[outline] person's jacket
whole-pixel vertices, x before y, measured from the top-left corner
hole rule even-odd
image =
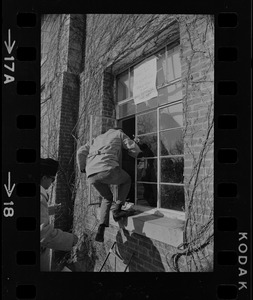
[[[52,253],[51,249],[57,250],[68,251],[72,249],[74,239],[74,235],[72,233],[64,232],[62,230],[54,228],[53,224],[50,224],[49,214],[48,199],[49,201],[48,195],[45,189],[40,185],[40,251],[40,257],[41,271],[51,271],[51,259]]]
[[[118,129],[111,129],[92,140],[91,145],[89,142],[79,148],[77,152],[77,164],[80,172],[84,172],[85,170],[87,176],[114,168],[120,165],[120,161],[121,153],[122,149],[126,149],[129,155],[136,158],[141,151],[138,145],[125,134],[122,130]]]

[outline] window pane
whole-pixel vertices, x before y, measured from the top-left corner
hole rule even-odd
[[[161,207],[163,208],[175,210],[180,211],[184,211],[185,209],[185,202],[184,191],[184,187],[179,186],[165,185],[161,185]]]
[[[155,207],[157,207],[157,185],[155,184],[150,184],[138,183],[137,186],[137,204],[140,205]]]
[[[127,71],[123,73],[118,77],[117,84],[117,90],[118,102],[123,100],[128,98],[128,69]]]
[[[183,113],[182,115],[183,110],[183,106],[180,102],[180,104],[174,105],[161,109],[159,114],[160,116],[160,130],[168,129],[171,128],[182,127],[183,125]]]
[[[157,182],[157,159],[145,159],[144,161],[138,160],[137,163],[137,180],[140,181],[153,182]]]
[[[179,49],[170,49],[172,50],[168,50],[167,55],[167,78],[168,82],[170,82],[180,77],[181,77],[181,65]]]
[[[144,134],[154,132],[158,131],[157,130],[157,115],[156,111],[155,111],[137,116],[137,134]]]
[[[160,133],[160,151],[161,155],[174,155],[183,154],[184,152],[184,148],[182,130],[180,129],[172,129],[174,130],[170,130],[163,132]]]
[[[136,107],[134,101],[135,100],[129,100],[129,101],[123,104],[118,106],[119,112],[119,118],[121,118],[131,115],[135,114]]]
[[[130,70],[130,98],[133,97],[133,89],[134,75],[134,69],[133,66]]]
[[[158,89],[158,95],[159,105],[163,105],[164,104],[173,102],[182,99],[182,82],[180,81],[174,84]]]
[[[141,150],[143,153],[144,158],[150,158],[154,157],[154,154],[153,149],[154,149],[158,148],[153,146],[149,143],[153,143],[157,142],[157,140],[156,135],[150,135],[146,136],[138,137],[140,138],[140,142],[139,146]]]
[[[173,61],[175,74],[175,78],[177,78],[181,77],[181,64],[180,55],[179,51],[175,53],[174,53],[173,57]]]
[[[148,134],[150,135],[141,136],[139,137],[140,141],[140,147],[141,149],[145,149],[146,153],[148,153],[149,157],[156,157],[157,155],[157,134]]]
[[[163,49],[155,55],[157,58],[157,73],[156,86],[160,86],[164,84],[165,82],[166,63],[165,61],[165,48]]]
[[[158,97],[155,97],[147,101],[142,102],[136,105],[137,107],[137,113],[142,112],[143,112],[149,109],[156,108],[158,105]]]
[[[183,183],[184,179],[183,180],[184,164],[184,159],[181,157],[176,157],[174,158],[162,158],[161,161],[161,182],[176,183]]]
[[[168,56],[167,60],[168,72],[168,82],[173,81],[175,78],[174,74],[173,65],[172,56]]]

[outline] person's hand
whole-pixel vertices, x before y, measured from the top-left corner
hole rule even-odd
[[[143,162],[144,160],[144,154],[142,150],[138,155],[137,158],[142,160]]]
[[[57,204],[55,204],[48,207],[48,211],[49,215],[53,215],[60,209],[61,203]]]
[[[137,145],[138,144],[140,143],[140,138],[136,137],[135,136],[134,141]]]
[[[74,238],[73,239],[73,245],[71,246],[75,246],[76,245],[78,241],[78,237],[74,234],[73,233]]]
[[[54,205],[55,210],[59,210],[61,206],[61,203],[57,204]]]

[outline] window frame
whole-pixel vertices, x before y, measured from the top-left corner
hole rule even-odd
[[[130,79],[131,69],[139,64],[145,60],[145,59],[150,57],[158,53],[163,49],[165,49],[165,55],[166,71],[168,68],[167,61],[168,53],[166,53],[170,50],[174,50],[172,51],[174,52],[176,48],[180,48],[180,44],[179,41],[177,41],[170,44],[168,44],[158,48],[147,56],[147,57],[141,59],[135,63],[121,69],[120,72],[115,75],[116,87],[116,100],[117,98],[118,80],[118,76],[123,73],[127,71],[128,71],[128,89],[127,94],[129,94],[130,88]],[[181,81],[183,77],[179,77],[169,82],[166,81],[167,79],[167,71],[165,75],[166,76],[165,84],[157,86],[157,90],[174,84]],[[128,102],[129,101],[133,100],[134,98],[129,96],[125,99],[120,101],[120,103],[117,99],[117,107]]]
[[[153,207],[141,205],[136,204],[137,202],[137,164],[138,160],[135,159],[135,205],[136,209],[152,214],[155,213],[160,212],[164,215],[169,217],[173,217],[184,220],[185,218],[185,211],[178,211],[166,208],[161,208],[161,173],[160,175],[161,168],[160,159],[166,157],[183,157],[184,159],[184,154],[178,155],[168,155],[164,156],[160,155],[160,132],[166,131],[169,129],[160,130],[160,121],[159,116],[160,110],[183,102],[183,98],[172,102],[163,104],[156,107],[146,109],[146,110],[141,112],[137,112],[137,104],[135,108],[135,113],[127,115],[123,117],[119,117],[119,106],[123,105],[135,99],[130,96],[130,81],[131,71],[134,66],[136,66],[147,58],[158,53],[163,49],[165,49],[165,66],[166,70],[165,75],[165,83],[161,85],[157,86],[157,90],[170,86],[178,82],[182,81],[182,76],[179,77],[171,81],[167,82],[168,74],[167,76],[168,64],[168,51],[173,50],[173,52],[181,46],[178,41],[171,44],[165,45],[157,49],[151,54],[137,62],[131,65],[124,69],[122,69],[120,73],[115,76],[116,86],[116,117],[117,121],[120,121],[132,117],[130,116],[135,116],[135,136],[137,136],[137,119],[139,115],[146,114],[156,110],[157,118],[157,128],[156,132],[145,134],[140,134],[139,136],[157,133],[157,156],[155,157],[157,160],[157,180],[156,184],[157,188],[157,206]],[[125,100],[118,101],[118,76],[123,73],[127,71],[128,69],[127,96],[128,96]],[[180,186],[184,187],[186,185],[183,183],[162,183],[163,185],[167,185]],[[184,128],[184,126],[176,128]]]
[[[135,205],[138,209],[143,210],[147,210],[156,211],[158,210],[166,214],[167,213],[175,215],[180,218],[185,218],[185,212],[179,211],[161,207],[161,184],[166,185],[179,186],[183,187],[186,185],[183,183],[167,183],[161,182],[161,164],[160,162],[161,158],[174,157],[180,157],[184,158],[184,154],[172,155],[160,155],[160,133],[169,129],[160,130],[160,123],[159,114],[161,109],[182,103],[182,99],[174,102],[170,103],[151,109],[144,112],[136,113],[135,116],[135,136],[144,136],[156,133],[157,135],[157,156],[154,157],[154,159],[157,159],[157,182],[155,183],[157,186],[157,207],[153,207],[141,205],[136,204],[137,200],[137,186],[139,182],[143,183],[152,184],[151,182],[137,181],[137,165],[138,159],[135,159]],[[137,119],[138,115],[146,114],[152,111],[156,111],[157,115],[157,130],[154,132],[143,134],[137,135]],[[183,129],[184,126],[178,127],[172,129]]]

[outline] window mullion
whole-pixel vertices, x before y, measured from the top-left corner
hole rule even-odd
[[[135,158],[135,205],[137,205],[137,158]],[[135,114],[135,137],[137,137],[137,117]]]
[[[128,84],[127,95],[127,99],[130,98],[130,67],[128,70]]]
[[[157,110],[157,144],[158,142],[157,149],[158,153],[157,154],[157,173],[158,171],[157,178],[157,194],[158,204],[158,208],[162,207],[161,206],[160,193],[160,168],[161,170],[160,163],[160,140],[159,131],[160,127],[159,116],[159,107]]]
[[[167,46],[166,44],[165,51],[165,83],[169,82],[167,80],[167,72],[168,68],[167,63]]]

